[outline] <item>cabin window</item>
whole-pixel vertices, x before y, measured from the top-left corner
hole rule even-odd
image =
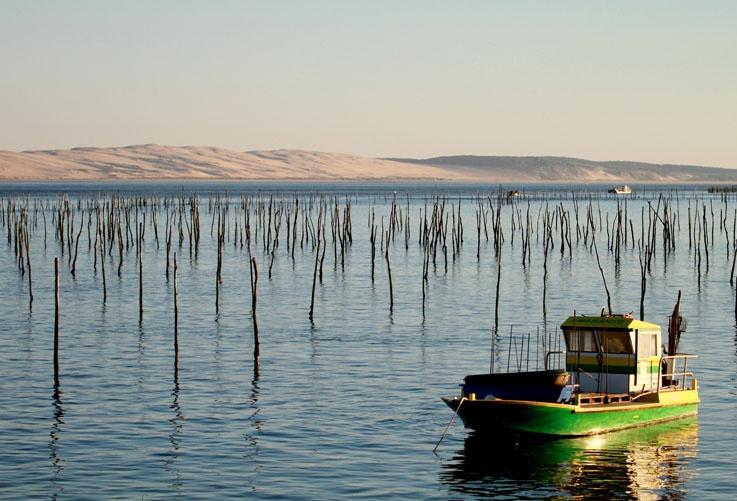
[[[603,352],[614,354],[626,354],[632,352],[629,339],[629,332],[608,331],[601,333],[602,349]]]
[[[652,343],[651,342],[651,335],[643,333],[639,333],[638,338],[638,358],[646,358],[651,356]]]
[[[596,352],[598,351],[596,343],[596,339],[593,331],[585,330],[574,330],[576,331],[569,330],[564,333],[568,350],[572,352],[582,351],[583,352]]]
[[[646,358],[652,356],[656,356],[659,354],[658,345],[658,338],[657,334],[653,334],[640,332],[638,336],[638,359]]]

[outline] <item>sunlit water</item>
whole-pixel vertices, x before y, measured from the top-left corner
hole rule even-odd
[[[229,238],[224,245],[224,273],[219,314],[215,312],[216,242],[211,236],[206,192],[271,190],[275,187],[240,185],[187,185],[186,190],[202,192],[202,240],[197,258],[175,245],[180,265],[179,371],[174,372],[172,283],[165,278],[165,245],[157,249],[151,228],[147,229],[144,253],[145,318],[138,322],[138,275],[134,248],[127,253],[120,280],[117,275],[117,260],[107,261],[108,299],[103,305],[101,274],[94,274],[85,231],[81,239],[76,278],[71,276],[66,255],[61,260],[61,374],[58,394],[53,382],[53,258],[60,254],[48,219],[46,247],[41,222],[32,235],[32,255],[35,301],[29,310],[27,280],[18,272],[13,249],[2,236],[0,259],[0,497],[110,498],[233,497],[278,498],[530,498],[575,496],[733,498],[737,483],[733,461],[737,460],[735,290],[728,282],[732,255],[717,225],[708,274],[704,269],[699,283],[688,246],[686,213],[689,198],[707,196],[703,191],[681,192],[679,245],[665,266],[659,240],[646,295],[646,319],[664,324],[679,290],[683,290],[682,311],[690,322],[680,349],[701,356],[690,365],[699,377],[702,401],[698,419],[590,438],[547,442],[476,436],[457,421],[435,455],[431,452],[452,414],[438,397],[456,394],[465,374],[488,371],[497,271],[492,242],[482,237],[480,261],[476,257],[475,202],[470,198],[479,188],[449,188],[455,209],[461,195],[465,231],[462,253],[444,269],[441,258],[430,271],[424,323],[421,305],[422,251],[418,245],[418,216],[428,194],[444,191],[439,186],[331,186],[330,193],[353,192],[353,244],[346,253],[344,270],[327,249],[322,283],[317,285],[314,327],[308,317],[314,260],[312,247],[298,248],[292,261],[283,235],[269,280],[270,257],[258,246],[254,251],[260,271],[258,310],[262,356],[259,371],[254,366],[247,249]],[[502,215],[506,236],[502,258],[500,324],[533,333],[542,323],[542,240],[533,234],[531,266],[522,268],[519,234],[511,246],[510,207]],[[548,322],[554,327],[573,312],[597,314],[607,302],[594,255],[572,235],[573,255],[561,258],[557,241],[548,263]],[[390,316],[386,263],[377,255],[375,283],[370,279],[369,205],[386,217],[394,189],[403,208],[409,190],[412,231],[408,251],[401,236],[390,246],[395,307]],[[640,275],[637,248],[625,250],[618,271],[603,233],[597,240],[615,311],[638,312]],[[28,193],[56,199],[51,187],[10,185],[3,195]],[[62,186],[64,191],[87,197],[112,185]],[[146,194],[178,193],[179,185],[125,187]],[[638,236],[642,198],[630,200],[628,209]],[[617,201],[601,199],[602,213],[613,216]],[[561,191],[554,194],[571,211],[570,195]],[[542,202],[533,199],[530,211],[536,219]],[[281,187],[287,195],[306,187]]]

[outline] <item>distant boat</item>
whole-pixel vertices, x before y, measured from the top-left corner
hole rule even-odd
[[[561,325],[567,347],[566,370],[552,370],[503,374],[470,375],[465,378],[460,397],[442,399],[461,418],[466,427],[482,432],[497,434],[513,433],[559,436],[585,436],[646,425],[697,414],[699,399],[697,381],[686,365],[693,356],[676,352],[682,328],[677,304],[669,330],[668,352],[664,354],[661,342],[661,329],[658,325],[635,319],[629,315],[571,316]]]
[[[627,185],[622,185],[618,186],[615,186],[612,188],[608,190],[608,193],[620,195],[628,195],[632,193],[632,189]]]

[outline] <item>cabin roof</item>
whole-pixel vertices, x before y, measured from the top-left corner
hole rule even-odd
[[[641,330],[659,330],[661,326],[633,318],[619,315],[613,316],[578,316],[572,316],[567,319],[561,324],[561,328],[571,328],[575,327],[604,329]]]

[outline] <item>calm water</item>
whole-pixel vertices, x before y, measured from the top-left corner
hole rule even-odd
[[[230,238],[225,241],[220,312],[215,312],[216,241],[211,236],[207,193],[246,190],[316,191],[316,186],[189,185],[185,189],[202,193],[202,240],[197,258],[174,243],[180,259],[179,371],[174,372],[172,283],[165,278],[166,246],[157,247],[149,227],[144,247],[144,322],[138,322],[138,275],[134,248],[126,254],[121,279],[117,275],[117,250],[107,262],[108,300],[102,302],[102,276],[94,273],[83,231],[75,279],[65,256],[61,269],[61,385],[56,393],[53,382],[53,260],[59,253],[48,214],[46,247],[42,221],[32,232],[32,255],[35,301],[29,310],[27,278],[21,276],[4,232],[0,253],[0,492],[2,498],[200,498],[207,497],[300,498],[522,498],[596,496],[655,498],[733,498],[737,483],[737,399],[737,336],[734,319],[735,289],[728,283],[732,256],[717,223],[709,270],[698,279],[688,241],[686,208],[706,192],[679,190],[680,229],[677,248],[664,263],[660,233],[646,295],[646,319],[664,324],[679,290],[683,290],[682,311],[690,322],[680,349],[700,354],[692,366],[700,380],[702,402],[698,419],[584,439],[535,442],[475,436],[456,422],[436,455],[431,452],[452,414],[438,397],[455,394],[464,375],[488,370],[497,270],[492,243],[482,236],[480,261],[476,256],[475,204],[469,199],[479,188],[451,186],[452,204],[463,194],[464,244],[456,260],[430,270],[425,321],[421,309],[422,251],[418,245],[418,217],[427,193],[443,192],[439,185],[328,186],[329,193],[353,192],[353,244],[346,253],[344,270],[334,259],[331,246],[325,256],[323,282],[316,287],[315,326],[308,319],[315,256],[311,246],[298,247],[292,261],[283,233],[270,280],[266,274],[272,257],[259,246],[253,250],[260,270],[258,309],[262,357],[259,371],[253,367],[248,250]],[[501,212],[506,235],[502,258],[500,317],[501,329],[535,333],[542,323],[542,239],[533,234],[531,265],[523,269],[519,233],[511,243],[510,206]],[[557,241],[548,263],[548,322],[554,327],[573,312],[597,314],[607,302],[595,258],[574,236],[572,254],[561,258]],[[408,251],[400,237],[390,247],[395,304],[390,316],[386,264],[378,257],[374,284],[370,279],[369,205],[386,217],[394,189],[405,209],[407,190],[411,193],[412,232]],[[637,249],[625,249],[618,269],[601,233],[597,240],[615,311],[639,310],[639,265]],[[55,201],[57,195],[49,185],[5,185],[2,196],[29,193]],[[640,234],[640,207],[658,198],[658,189],[628,202],[635,233]],[[182,185],[123,185],[122,192],[177,194]],[[86,199],[112,185],[66,185],[60,188]],[[564,186],[553,195],[568,211],[573,209]],[[617,201],[603,199],[597,203],[612,219]],[[534,223],[542,203],[538,197],[530,203]],[[736,202],[729,201],[729,234]],[[713,199],[716,215],[724,205]]]

